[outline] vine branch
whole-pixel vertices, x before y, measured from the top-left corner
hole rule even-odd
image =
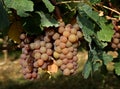
[[[116,10],[103,5],[97,4],[97,5],[109,10],[118,14],[119,16],[120,14],[120,12],[116,11]]]
[[[74,3],[79,3],[84,1],[80,0],[82,1],[78,0],[80,1],[63,1],[55,3],[58,4],[56,5],[63,4]]]

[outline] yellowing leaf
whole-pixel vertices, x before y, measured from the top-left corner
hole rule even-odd
[[[20,43],[20,38],[19,37],[21,33],[23,30],[22,26],[20,22],[21,21],[15,21],[10,27],[8,34],[9,38],[16,42],[16,43]]]

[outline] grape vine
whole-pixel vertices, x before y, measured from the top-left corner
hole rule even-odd
[[[115,74],[120,75],[119,67],[120,59],[119,61],[120,39],[120,20],[119,15],[120,17],[120,12],[119,6],[117,1],[109,0],[103,1],[105,0],[65,0],[19,0],[21,1],[13,0],[14,1],[8,0],[0,0],[0,13],[3,12],[3,14],[0,14],[0,34],[4,35],[8,35],[10,39],[17,43],[21,51],[20,59],[21,71],[26,79],[35,79],[39,78],[38,71],[40,67],[42,70],[49,71],[48,67],[53,64],[57,66],[58,70],[62,72],[63,75],[71,75],[76,74],[77,68],[79,71],[79,62],[78,51],[85,50],[88,52],[88,58],[86,63],[82,71],[84,78],[88,78],[94,72],[100,70],[102,71],[102,68],[107,68],[109,63],[115,64],[113,69],[113,73],[115,70]],[[117,61],[114,59],[118,59]]]

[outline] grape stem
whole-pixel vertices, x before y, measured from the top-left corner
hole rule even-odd
[[[116,13],[116,14],[120,15],[120,12],[119,12],[114,9],[108,7],[104,5],[97,4],[97,6],[99,6],[109,10]]]
[[[82,0],[80,1],[65,1],[57,2],[57,5],[61,4],[65,4],[68,3],[66,4],[71,3],[77,3],[84,2]]]
[[[58,8],[56,0],[50,0],[50,1],[55,7],[55,8],[54,12],[56,17],[59,22],[62,22],[63,21],[59,7]]]

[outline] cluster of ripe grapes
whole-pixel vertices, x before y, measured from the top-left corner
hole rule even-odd
[[[38,78],[38,68],[42,68],[43,70],[47,70],[48,66],[55,62],[55,63],[58,67],[63,73],[64,75],[68,75],[73,74],[76,72],[77,66],[77,59],[78,61],[77,53],[77,49],[80,44],[79,38],[80,40],[82,37],[82,33],[79,28],[78,24],[73,25],[73,26],[70,24],[65,25],[64,23],[60,23],[60,26],[57,28],[50,28],[44,29],[44,35],[38,36],[32,36],[32,37],[23,33],[20,36],[21,41],[20,46],[22,49],[22,53],[20,57],[20,63],[22,67],[22,69],[21,71],[26,79],[34,79]]]
[[[78,47],[80,44],[80,43],[79,39],[82,38],[82,34],[79,28],[79,26],[78,28],[76,23],[73,27],[71,24],[67,24],[66,26],[64,25],[60,25],[59,29],[58,27],[58,32],[57,32],[53,35],[54,43],[54,51],[53,56],[56,60],[56,64],[60,69],[63,73],[64,75],[68,75],[73,74],[76,72],[77,66],[78,57],[77,56],[77,51]]]
[[[116,50],[120,49],[120,32],[119,31],[115,31],[115,32],[112,39],[111,46],[112,48]]]

